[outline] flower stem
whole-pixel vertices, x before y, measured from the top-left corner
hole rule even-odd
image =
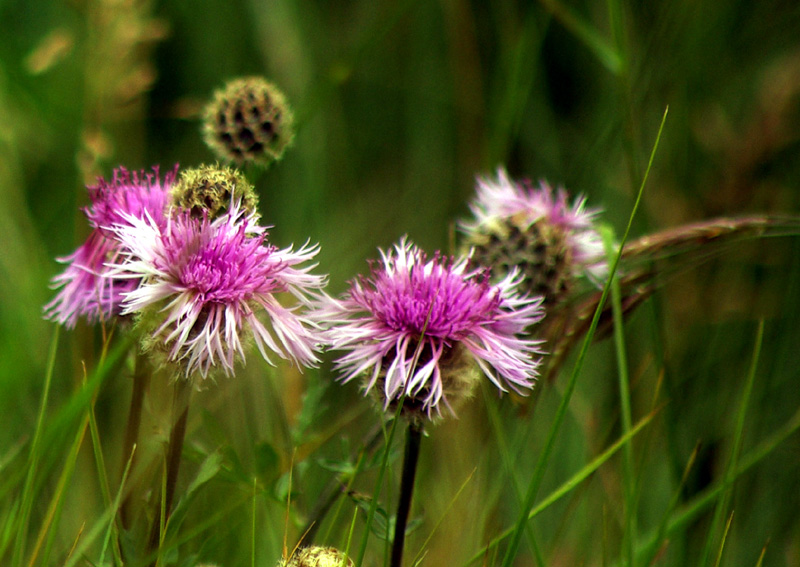
[[[133,383],[130,406],[123,444],[122,459],[120,474],[122,475],[128,466],[133,467],[135,460],[133,453],[133,448],[138,439],[142,413],[144,396],[150,380],[150,367],[143,356],[137,355],[133,379]],[[129,529],[130,501],[132,491],[124,490],[124,497],[119,510],[121,524],[124,529]]]
[[[189,380],[178,379],[175,384],[172,407],[173,424],[170,435],[165,462],[165,477],[166,477],[160,510],[156,515],[151,528],[149,544],[149,552],[154,552],[159,548],[170,514],[177,481],[188,417],[190,396],[192,387]]]
[[[422,434],[422,426],[418,423],[411,421],[408,428],[401,481],[399,501],[396,518],[393,544],[390,567],[401,567],[405,540],[405,533],[411,504]]]

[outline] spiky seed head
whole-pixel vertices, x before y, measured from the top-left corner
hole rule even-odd
[[[284,95],[274,84],[261,77],[248,77],[229,81],[224,88],[215,92],[213,100],[205,107],[203,121],[203,134],[205,143],[219,159],[237,164],[252,163],[266,167],[272,162],[281,158],[285,150],[293,139],[293,115]]]
[[[297,550],[287,559],[281,559],[278,564],[278,567],[354,567],[354,562],[344,553],[332,547],[311,546]]]
[[[520,271],[524,277],[522,289],[532,295],[543,296],[545,305],[554,305],[569,294],[575,282],[572,251],[568,238],[568,233],[559,226],[548,223],[545,218],[525,226],[515,223],[513,217],[509,217],[503,222],[470,234],[466,244],[473,250],[472,258],[477,264],[491,267],[496,277],[503,278],[514,268]]]
[[[257,214],[258,198],[253,187],[239,171],[228,167],[216,165],[202,165],[198,167],[182,171],[179,181],[173,186],[170,192],[171,205],[179,209],[188,210],[194,218],[201,218],[205,215],[212,220],[218,218],[229,211],[234,200],[238,202],[240,209],[250,214]]]
[[[536,187],[525,181],[512,180],[501,167],[494,178],[477,178],[476,198],[470,205],[474,218],[460,223],[464,238],[464,253],[472,252],[472,261],[491,268],[493,278],[503,278],[514,269],[524,277],[521,289],[529,293],[543,296],[545,309],[556,306],[568,297],[579,282],[586,280],[600,288],[607,272],[603,243],[594,225],[598,210],[585,208],[585,197],[579,196],[570,203],[568,193],[562,188],[555,190],[543,180]]]

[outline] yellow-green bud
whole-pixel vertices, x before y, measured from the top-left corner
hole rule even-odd
[[[204,109],[203,130],[204,141],[220,160],[237,164],[253,163],[266,167],[273,161],[281,158],[285,149],[293,141],[293,115],[282,92],[273,84],[260,77],[248,77],[231,81],[222,89],[215,92],[213,100]]]
[[[288,559],[281,559],[278,564],[278,567],[354,567],[354,562],[350,559],[342,552],[332,547],[326,547],[312,546],[296,550]]]
[[[189,210],[193,216],[202,217],[206,210],[209,219],[214,219],[226,213],[230,208],[233,199],[238,200],[240,208],[245,210],[249,213],[257,213],[258,199],[253,187],[239,171],[228,167],[203,165],[199,167],[182,171],[180,178],[170,191],[171,204],[175,207]]]

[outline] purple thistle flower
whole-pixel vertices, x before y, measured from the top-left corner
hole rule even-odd
[[[124,248],[124,260],[112,266],[113,277],[130,278],[140,283],[124,297],[122,314],[139,313],[150,336],[145,342],[146,346],[166,349],[167,361],[180,366],[187,378],[197,371],[205,378],[213,366],[221,366],[227,375],[232,373],[237,352],[244,361],[244,338],[251,335],[263,357],[271,364],[267,350],[303,365],[312,366],[318,362],[315,352],[320,345],[316,324],[279,303],[275,294],[289,292],[302,303],[307,304],[309,290],[322,289],[327,278],[308,273],[315,265],[295,267],[315,257],[319,247],[305,245],[295,252],[290,248],[281,250],[265,243],[266,229],[255,224],[255,215],[245,216],[235,201],[229,213],[214,220],[193,218],[189,211],[178,211],[163,224],[147,215],[144,219],[129,215],[112,228]],[[266,324],[260,319],[262,313],[270,321]]]
[[[463,390],[462,384],[451,382],[468,379],[462,375],[476,364],[502,392],[507,386],[518,393],[532,387],[537,373],[539,341],[524,338],[527,328],[542,319],[541,299],[519,294],[516,290],[521,278],[512,273],[494,286],[489,284],[486,269],[470,269],[467,259],[448,259],[437,253],[430,261],[421,250],[403,238],[390,252],[382,252],[380,266],[373,265],[370,277],[360,277],[352,282],[350,290],[339,300],[324,295],[313,317],[329,326],[327,334],[332,349],[346,351],[336,362],[344,383],[363,374],[366,378],[367,392],[381,379],[386,406],[406,396],[406,404],[419,407],[429,415],[442,402],[453,411],[447,395],[454,389]],[[454,363],[458,376],[450,372]]]
[[[600,286],[607,272],[607,264],[601,237],[592,225],[599,211],[585,208],[586,200],[581,196],[570,206],[566,192],[562,187],[555,191],[543,180],[536,189],[526,182],[512,181],[503,169],[498,169],[497,179],[477,178],[477,198],[469,205],[475,219],[459,223],[465,238],[465,250],[476,263],[490,267],[495,278],[502,277],[516,269],[522,273],[524,280],[522,288],[532,295],[541,295],[548,310],[569,296],[578,281],[586,276],[595,286]]]
[[[123,296],[139,284],[135,280],[109,277],[108,263],[114,261],[120,254],[120,244],[108,227],[126,223],[126,218],[142,218],[146,215],[162,224],[166,222],[165,209],[168,199],[168,192],[175,179],[177,166],[161,180],[156,166],[151,173],[129,171],[123,168],[116,169],[110,182],[100,177],[97,185],[87,187],[92,204],[83,210],[93,229],[86,241],[71,255],[56,259],[67,266],[64,271],[52,279],[52,287],[59,290],[55,298],[44,306],[44,316],[72,329],[80,316],[92,323],[120,314]]]
[[[497,179],[477,178],[477,198],[469,205],[474,217],[474,221],[461,222],[461,228],[467,233],[495,228],[498,223],[511,221],[523,231],[541,220],[561,230],[566,236],[573,265],[576,271],[586,270],[595,281],[601,280],[607,271],[603,242],[593,225],[600,210],[586,208],[586,197],[579,195],[570,208],[567,191],[560,187],[556,191],[545,181],[540,181],[537,189],[528,183],[511,180],[503,167],[497,170]]]

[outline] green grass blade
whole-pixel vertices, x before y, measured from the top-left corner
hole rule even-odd
[[[439,519],[435,524],[412,561],[410,565],[417,565],[421,560],[427,546],[432,539],[435,533],[442,523],[445,517],[473,477],[478,468],[474,468],[456,492]]]
[[[39,412],[37,417],[36,426],[28,460],[27,473],[22,493],[19,520],[17,527],[17,537],[11,564],[16,567],[21,565],[25,551],[28,527],[33,499],[34,482],[38,463],[40,459],[40,447],[43,430],[44,417],[46,412],[54,368],[60,331],[60,327],[56,326],[50,346],[44,380],[44,385]]]
[[[49,557],[53,542],[53,538],[63,502],[63,495],[73,475],[79,451],[83,443],[88,423],[88,414],[78,430],[69,451],[65,465],[57,483],[54,495],[49,506],[28,563],[28,567],[32,567],[36,564],[36,560],[47,535],[47,543],[41,565],[49,565]]]
[[[611,281],[619,263],[623,247],[627,239],[647,181],[664,127],[668,111],[668,107],[664,112],[646,170],[633,207],[615,260],[609,271],[609,280],[604,287],[602,294],[586,336],[579,352],[577,360],[572,372],[548,435],[546,442],[536,466],[526,495],[524,508],[521,513],[502,563],[503,567],[510,567],[519,545],[524,526],[528,519],[528,511],[532,508],[557,436],[566,413],[570,398],[577,382],[577,377],[582,367],[588,348],[598,324],[609,290]]]
[[[80,561],[85,559],[85,555],[87,550],[105,529],[107,539],[110,534],[111,524],[113,524],[121,498],[126,479],[129,471],[131,460],[129,460],[123,475],[123,481],[117,494],[113,508],[107,509],[95,523],[91,530],[83,537],[79,534],[79,540],[73,551],[65,562],[64,567],[74,567]]]
[[[631,407],[629,381],[629,373],[624,332],[624,320],[621,302],[621,292],[618,278],[614,276],[611,280],[611,297],[613,317],[613,334],[617,361],[619,398],[623,433],[627,434],[631,429]],[[623,448],[623,470],[624,514],[623,549],[626,556],[626,564],[632,567],[635,565],[635,549],[637,536],[636,503],[636,493],[633,450],[630,440]],[[609,263],[613,260],[614,252],[614,237],[613,230],[607,226],[602,226],[600,232],[602,237]]]
[[[558,21],[587,47],[604,67],[614,75],[619,75],[623,68],[623,60],[620,54],[592,27],[577,16],[567,7],[555,0],[540,0],[541,3],[552,15]]]
[[[743,456],[732,477],[733,481],[758,464],[791,436],[800,430],[800,408],[786,423],[786,424],[748,453]],[[726,481],[722,480],[708,488],[680,510],[670,519],[665,534],[668,538],[688,528],[709,506],[715,502],[726,486]],[[643,543],[637,550],[637,557],[651,555],[664,538],[657,539],[657,533],[643,539]]]
[[[132,333],[131,336],[121,341],[113,348],[108,356],[100,362],[92,372],[89,379],[81,385],[81,388],[72,394],[64,406],[59,408],[49,420],[42,433],[40,454],[46,462],[52,461],[58,453],[58,446],[64,431],[70,431],[74,428],[93,402],[99,389],[134,343]]]
[[[400,416],[399,415],[403,405],[405,396],[403,396],[400,401],[397,412],[392,422],[386,441],[386,446],[378,473],[378,477],[367,517],[365,529],[359,550],[358,559],[355,565],[362,565],[365,555],[370,532],[370,527],[377,509],[379,497],[382,487],[384,474],[388,466],[388,460],[391,450],[391,446]]]
[[[723,552],[727,538],[732,522],[734,516],[734,512],[732,511],[729,516],[724,530],[717,555],[715,563],[715,567],[720,567]]]
[[[510,480],[513,491],[517,504],[521,508],[524,504],[523,495],[517,478],[514,473],[515,469],[515,464],[505,435],[502,429],[500,417],[498,413],[496,405],[490,396],[486,395],[488,387],[482,382],[484,393],[483,397],[496,443]],[[536,556],[537,564],[543,567],[545,563],[538,546],[533,531],[528,523],[525,524],[525,534],[531,548]]]
[[[724,477],[723,491],[718,501],[708,533],[699,565],[705,567],[708,563],[715,535],[727,506],[735,479],[734,474],[738,461],[744,427],[745,418],[755,378],[758,361],[763,341],[764,327],[765,322],[761,321],[758,328],[751,363],[746,380],[741,402],[737,414],[737,419],[731,455]]]
[[[350,548],[355,528],[355,526],[358,514],[358,508],[356,507],[353,512],[353,516],[350,523],[344,548],[345,556],[349,557],[350,553]]]
[[[92,445],[95,461],[104,507],[108,510],[112,505],[110,487],[106,466],[95,413],[95,404],[93,401],[89,411],[89,427],[92,441]],[[115,565],[122,566],[122,558],[116,538],[113,547]],[[104,348],[104,358],[106,353]],[[116,526],[114,523],[114,528],[116,531]]]
[[[693,468],[700,449],[700,444],[698,443],[693,450],[684,469],[679,485],[675,490],[657,528],[655,541],[659,544],[653,547],[651,553],[645,555],[641,563],[644,565],[652,565],[657,554],[660,548],[660,542],[664,542],[668,527],[670,518],[680,500],[680,497],[688,479],[690,473]]]
[[[533,519],[573,490],[611,458],[627,442],[649,424],[656,414],[655,410],[646,416],[632,428],[630,432],[619,439],[577,472],[559,487],[546,497],[527,514],[526,520]],[[465,565],[469,565],[484,557],[489,550],[497,547],[500,542],[513,535],[515,528],[513,527],[506,530],[497,536],[487,545],[470,558]]]
[[[101,559],[100,563],[103,564],[103,560],[111,537],[116,534],[116,525],[115,520],[122,501],[122,496],[124,492],[129,472],[132,465],[136,448],[135,443],[125,466],[120,483],[120,487],[116,495],[113,503],[111,507],[113,514],[109,523],[101,552]],[[119,551],[115,544],[114,550],[118,557]],[[119,563],[122,564],[121,558],[119,558]]]
[[[257,478],[253,477],[253,487],[251,503],[252,507],[251,521],[250,546],[250,559],[251,567],[255,567],[255,552],[256,530],[257,494]],[[288,527],[288,520],[285,527],[284,542],[284,551],[285,549],[285,543],[286,531]],[[288,490],[289,498],[291,494],[291,482]],[[287,507],[287,521],[288,519],[289,511]]]
[[[360,472],[366,460],[367,452],[366,450],[362,450],[359,454],[358,460],[356,463],[355,469],[348,479],[343,492],[347,493],[351,490],[353,482]],[[342,508],[344,504],[345,499],[339,497],[335,513],[334,513],[332,517],[322,541],[326,541],[329,539],[331,531],[336,524]],[[340,474],[338,478],[342,478]]]
[[[766,554],[766,545],[763,547],[756,565],[756,567],[762,567],[765,554]]]

